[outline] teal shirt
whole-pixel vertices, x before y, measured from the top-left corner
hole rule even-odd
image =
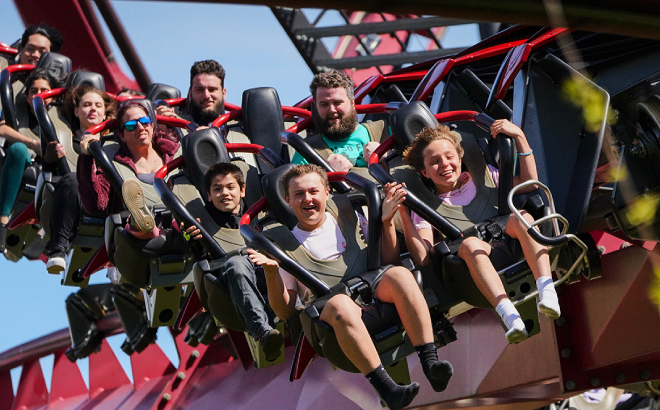
[[[327,139],[324,135],[322,138],[327,145],[331,149],[333,153],[343,155],[350,161],[353,166],[360,167],[367,167],[367,162],[363,157],[364,146],[371,141],[367,128],[363,125],[359,124],[356,130],[349,136],[345,139],[336,141]],[[296,152],[292,160],[292,163],[297,164],[307,164],[307,162],[300,154]]]

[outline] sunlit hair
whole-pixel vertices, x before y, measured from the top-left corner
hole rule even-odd
[[[310,85],[310,91],[312,96],[316,101],[316,92],[319,87],[326,88],[344,88],[350,101],[354,99],[354,84],[349,76],[341,72],[334,70],[318,74],[313,79]]]
[[[424,163],[424,150],[433,142],[439,140],[447,140],[453,145],[460,159],[464,156],[464,151],[460,143],[460,137],[458,133],[450,130],[450,128],[442,124],[438,124],[435,129],[426,127],[420,133],[416,135],[415,139],[411,145],[404,150],[403,156],[404,162],[412,167],[419,172],[425,168]]]
[[[150,108],[150,104],[149,100],[143,99],[131,99],[120,102],[117,111],[117,132],[123,132],[123,117],[127,110],[132,107],[139,107],[144,111],[147,116],[149,116],[155,129],[157,125],[157,120],[153,112]]]
[[[202,74],[214,75],[219,78],[221,82],[221,85],[224,89],[225,75],[225,71],[223,67],[219,63],[214,60],[206,60],[202,61],[195,62],[190,71],[190,86],[192,87],[193,80],[197,75]]]
[[[328,188],[329,184],[327,174],[325,170],[318,165],[310,164],[296,165],[284,174],[281,180],[281,186],[288,197],[289,191],[289,186],[291,180],[302,176],[311,173],[315,173],[319,175],[323,184],[324,188]]]
[[[230,163],[219,163],[215,164],[208,168],[204,175],[204,186],[206,190],[207,194],[210,193],[213,180],[216,176],[221,175],[225,176],[229,175],[233,176],[236,180],[238,184],[241,189],[245,186],[245,180],[244,175],[242,171],[239,167],[234,164]]]
[[[103,99],[105,108],[105,119],[110,119],[115,117],[116,104],[114,99],[109,96],[102,90],[98,89],[86,84],[82,85],[69,90],[65,98],[64,111],[71,125],[71,128],[74,132],[80,128],[80,120],[75,116],[75,112],[74,108],[78,107],[83,97],[88,93],[96,93]]]

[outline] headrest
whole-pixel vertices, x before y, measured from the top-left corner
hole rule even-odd
[[[398,146],[402,150],[410,145],[414,140],[416,135],[420,133],[425,127],[435,128],[438,123],[431,111],[424,102],[418,101],[414,101],[400,108],[391,114],[389,120],[389,126]]]
[[[182,152],[185,159],[185,173],[189,180],[193,183],[200,193],[205,194],[205,190],[203,178],[206,171],[212,165],[223,162],[230,162],[231,160],[225,147],[223,138],[218,128],[208,128],[190,133],[181,141],[182,145]]]
[[[261,181],[264,195],[269,204],[269,214],[275,217],[277,221],[291,229],[297,225],[298,221],[293,211],[288,205],[285,200],[285,193],[280,182],[284,174],[296,165],[289,163],[277,168],[264,175]]]
[[[76,71],[70,74],[68,79],[66,88],[69,89],[86,84],[98,89],[105,91],[105,84],[103,76],[100,74],[91,72],[83,71]]]
[[[168,99],[179,98],[181,97],[181,93],[179,89],[168,85],[158,83],[154,83],[150,85],[148,90],[146,94],[146,98],[152,101]]]
[[[70,73],[72,69],[72,64],[71,59],[61,54],[51,52],[47,52],[42,54],[35,68],[48,68],[48,72],[52,77],[57,78]]]
[[[276,90],[269,87],[262,87],[247,90],[243,92],[242,99],[242,115],[243,131],[252,143],[264,146],[270,148],[276,155],[281,156],[282,152],[282,144],[280,141],[280,135],[284,130],[284,124],[281,103]]]

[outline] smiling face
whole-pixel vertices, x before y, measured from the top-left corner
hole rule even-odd
[[[129,131],[124,128],[119,134],[120,139],[127,144],[130,152],[134,154],[145,148],[150,146],[152,142],[154,126],[153,123],[146,126],[146,127],[137,121],[137,126],[133,131]],[[125,124],[126,122],[139,119],[148,115],[142,107],[138,106],[131,106],[125,111],[120,120],[122,124]]]
[[[222,81],[215,75],[202,73],[197,75],[193,79],[191,89],[191,96],[193,109],[199,119],[205,122],[211,122],[224,112],[224,101],[227,90],[223,88]]]
[[[217,209],[223,212],[238,213],[240,210],[240,200],[245,197],[245,186],[240,186],[236,178],[230,174],[219,174],[214,177],[211,183],[210,190],[207,194],[209,202],[212,202]]]
[[[333,140],[337,140],[346,138],[358,127],[357,115],[355,108],[354,101],[349,98],[344,87],[332,88],[319,87],[316,91],[315,101],[317,114],[316,112],[314,116],[314,123],[318,130],[327,138]]]
[[[454,145],[448,140],[444,139],[432,141],[423,151],[424,168],[421,172],[423,176],[432,180],[436,187],[437,193],[446,193],[458,188],[458,182],[461,172],[461,160]]]
[[[34,34],[29,36],[28,40],[24,47],[21,51],[19,60],[20,64],[29,64],[36,65],[40,58],[43,53],[50,51],[51,45],[51,41],[46,37],[40,34]]]
[[[292,179],[289,182],[288,191],[285,197],[286,202],[293,210],[299,222],[299,228],[306,231],[312,231],[322,226],[325,221],[325,212],[326,204],[329,198],[329,187],[325,186],[320,176],[316,172],[311,172]]]
[[[105,120],[105,104],[103,98],[95,92],[87,92],[81,99],[78,105],[74,109],[74,115],[80,120],[80,130],[84,131],[93,126],[99,124]]]
[[[51,90],[50,85],[47,80],[43,79],[36,79],[32,84],[28,92],[27,98],[28,104],[32,110],[33,109],[32,104],[34,97],[38,94],[42,92]],[[52,97],[44,100],[44,104],[47,105],[52,101]]]

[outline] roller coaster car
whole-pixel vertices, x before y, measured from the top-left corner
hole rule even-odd
[[[0,99],[6,124],[25,136],[35,139],[40,139],[29,127],[29,107],[27,101],[27,91],[21,81],[12,81],[11,74],[15,72],[29,72],[33,69],[31,65],[15,65],[7,68],[0,76]],[[25,169],[17,196],[12,208],[11,216],[16,216],[34,201],[35,192],[39,175],[41,171],[41,166],[33,150],[29,151],[34,162]],[[22,256],[22,250],[37,238],[40,226],[31,224],[25,224],[9,231],[7,236],[5,257],[13,261],[19,260]],[[35,68],[48,68],[50,74],[55,78],[69,73],[71,69],[71,61],[68,57],[55,53],[44,53]],[[5,141],[4,147],[0,147],[0,168],[4,163],[8,146]]]
[[[51,207],[56,182],[69,172],[75,172],[80,148],[80,140],[76,137],[60,107],[54,107],[47,109],[41,95],[37,95],[33,101],[34,110],[41,129],[42,152],[50,141],[58,141],[63,145],[67,155],[51,166],[49,171],[44,171],[39,177],[35,197],[35,212],[44,229],[44,239],[50,238],[51,218]],[[81,221],[76,235],[71,244],[70,258],[67,264],[67,269],[63,271],[61,283],[66,286],[86,287],[89,279],[80,277],[80,270],[103,242],[104,219],[86,214],[81,208]],[[67,89],[86,84],[102,90],[105,90],[104,79],[100,74],[81,71],[76,71],[69,76],[66,89],[58,90],[59,94],[65,94]]]
[[[203,179],[204,174],[211,165],[224,162],[232,162],[241,168],[246,178],[246,190],[245,203],[248,207],[262,197],[257,169],[243,161],[230,158],[228,151],[257,153],[264,161],[272,166],[279,166],[282,162],[270,149],[254,144],[223,144],[220,131],[217,127],[194,132],[186,136],[183,147],[183,155],[185,159],[185,171],[170,178],[171,191],[162,179],[157,179],[154,184],[165,205],[171,210],[177,220],[183,221],[185,226],[197,225],[202,232],[201,242],[208,254],[210,260],[201,260],[194,265],[193,270],[195,289],[203,307],[213,315],[217,325],[240,331],[246,330],[233,305],[230,296],[219,283],[217,270],[221,268],[225,261],[245,248],[245,243],[237,229],[221,228],[213,220],[205,208],[207,200]],[[281,363],[285,357],[282,353],[277,360],[270,362],[266,361],[259,343],[246,334],[255,365],[259,368]],[[195,222],[197,217],[202,222]]]
[[[336,260],[319,260],[310,256],[292,234],[291,230],[298,222],[291,209],[286,203],[280,181],[285,172],[292,168],[293,164],[287,164],[264,176],[262,183],[266,200],[249,210],[241,222],[240,231],[248,244],[277,261],[281,267],[310,289],[316,298],[300,315],[304,331],[298,343],[297,355],[310,344],[318,355],[326,358],[331,364],[348,372],[359,372],[343,352],[331,327],[319,317],[327,301],[336,294],[348,294],[363,307],[362,317],[383,363],[389,370],[397,369],[393,376],[398,383],[410,383],[407,364],[404,358],[415,351],[402,326],[394,305],[375,300],[373,296],[374,290],[387,268],[381,267],[381,250],[382,224],[380,216],[381,198],[378,189],[371,181],[354,173],[329,173],[330,182],[346,182],[361,193],[332,194],[327,209],[336,219],[347,242],[346,251]],[[451,324],[443,317],[438,317],[434,325],[438,344],[443,345],[455,339]],[[262,233],[247,222],[266,206],[271,216],[277,221],[260,226]],[[369,220],[367,240],[361,230],[356,213],[365,203],[367,207]],[[421,288],[421,276],[416,277]],[[294,365],[299,361],[295,358]],[[292,374],[300,371],[295,369]]]
[[[420,177],[418,172],[402,163],[400,155],[395,153],[378,162],[381,153],[395,145],[399,152],[409,145],[423,128],[437,126],[437,120],[424,103],[417,101],[401,108],[390,116],[393,138],[371,159],[370,172],[383,184],[396,181],[406,183],[408,194],[404,203],[438,229],[447,239],[435,246],[435,260],[430,269],[423,269],[425,281],[434,292],[439,303],[434,309],[440,313],[453,316],[465,310],[464,301],[471,306],[486,308],[491,307],[474,283],[465,263],[455,255],[462,240],[468,236],[476,236],[491,243],[494,248],[500,248],[507,257],[492,261],[508,295],[517,307],[526,325],[530,336],[540,331],[535,304],[530,302],[537,294],[534,278],[517,241],[504,237],[505,225],[511,211],[522,220],[531,236],[538,242],[550,247],[551,264],[558,277],[555,287],[564,282],[579,268],[586,269],[583,263],[587,250],[586,245],[573,234],[566,234],[568,221],[554,211],[554,204],[550,191],[538,181],[529,181],[512,188],[514,167],[514,146],[509,137],[502,135],[497,137],[500,175],[499,189],[485,181],[486,163],[485,156],[474,136],[468,133],[461,133],[461,144],[465,151],[462,164],[470,169],[477,188],[477,196],[470,205],[463,207],[463,212],[443,206],[439,199]],[[545,206],[540,193],[529,194],[515,199],[537,220],[531,225],[525,222],[514,204],[514,195],[517,190],[535,184],[542,188],[549,204]],[[453,117],[451,112],[437,115],[447,120],[473,120],[488,130],[493,120],[483,114],[464,111]],[[497,208],[498,215],[483,215],[488,203],[491,209]],[[563,229],[560,235],[557,220],[561,221]],[[541,225],[541,232],[532,226]]]

